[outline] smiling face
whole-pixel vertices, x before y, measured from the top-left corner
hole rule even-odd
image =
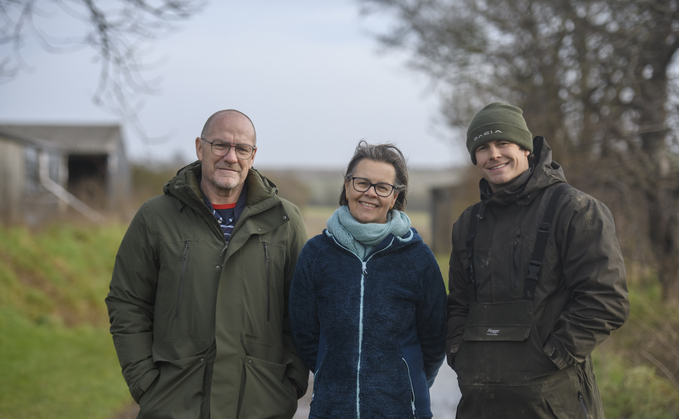
[[[249,169],[253,166],[256,149],[251,158],[244,160],[237,158],[234,147],[233,146],[225,156],[217,156],[212,152],[210,144],[205,141],[218,143],[223,142],[255,145],[255,135],[254,128],[248,118],[236,111],[227,111],[215,116],[203,134],[204,142],[200,137],[196,138],[196,153],[198,158],[202,163],[202,171],[201,188],[203,192],[213,204],[229,204],[237,201],[248,174]]]
[[[528,157],[530,151],[521,149],[517,144],[507,141],[492,141],[477,147],[475,156],[477,162],[476,166],[483,176],[489,183],[492,191],[495,192],[502,189],[503,185],[512,180],[524,172],[529,169]]]
[[[351,180],[345,181],[346,196],[350,212],[355,219],[361,223],[386,223],[388,211],[394,204],[399,193],[394,190],[388,197],[380,197],[375,192],[375,188],[371,186],[366,192],[359,192],[354,189]],[[384,183],[394,185],[396,173],[394,166],[388,163],[374,161],[369,159],[363,159],[357,163],[354,171],[351,176],[367,179],[371,184]]]

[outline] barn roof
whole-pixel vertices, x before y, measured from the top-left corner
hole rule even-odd
[[[0,124],[0,133],[38,145],[44,141],[63,151],[73,154],[107,154],[115,152],[121,144],[122,140],[120,125],[52,125],[30,124]]]

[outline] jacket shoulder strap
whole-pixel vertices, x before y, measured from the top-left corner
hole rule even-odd
[[[546,208],[542,221],[539,225],[538,232],[535,244],[528,268],[528,272],[524,288],[524,300],[533,300],[535,290],[538,282],[538,278],[541,268],[544,254],[552,224],[552,222],[556,209],[557,202],[564,190],[572,186],[565,183],[560,183],[554,190]]]

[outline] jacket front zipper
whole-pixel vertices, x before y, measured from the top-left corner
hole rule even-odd
[[[190,242],[188,239],[185,243],[184,249],[182,255],[182,266],[178,292],[177,305],[176,311],[175,318],[179,317],[180,310],[180,306],[182,298],[184,286],[186,269],[189,251]]]
[[[266,315],[267,313],[267,321],[270,321],[271,301],[271,287],[270,260],[268,248],[268,242],[263,242],[264,251],[265,255],[266,267],[265,265],[266,273],[266,288],[267,296],[266,300],[267,308]]]

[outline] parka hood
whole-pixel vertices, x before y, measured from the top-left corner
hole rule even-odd
[[[203,202],[202,193],[200,188],[199,181],[202,175],[202,163],[199,161],[195,161],[178,170],[177,175],[165,184],[163,190],[165,194],[173,196],[180,200],[184,205],[188,205],[198,210],[206,205]],[[253,168],[249,170],[246,181],[248,184],[248,190],[247,205],[252,206],[254,210],[261,206],[267,207],[279,201],[277,196],[278,190],[276,185],[257,170]]]

